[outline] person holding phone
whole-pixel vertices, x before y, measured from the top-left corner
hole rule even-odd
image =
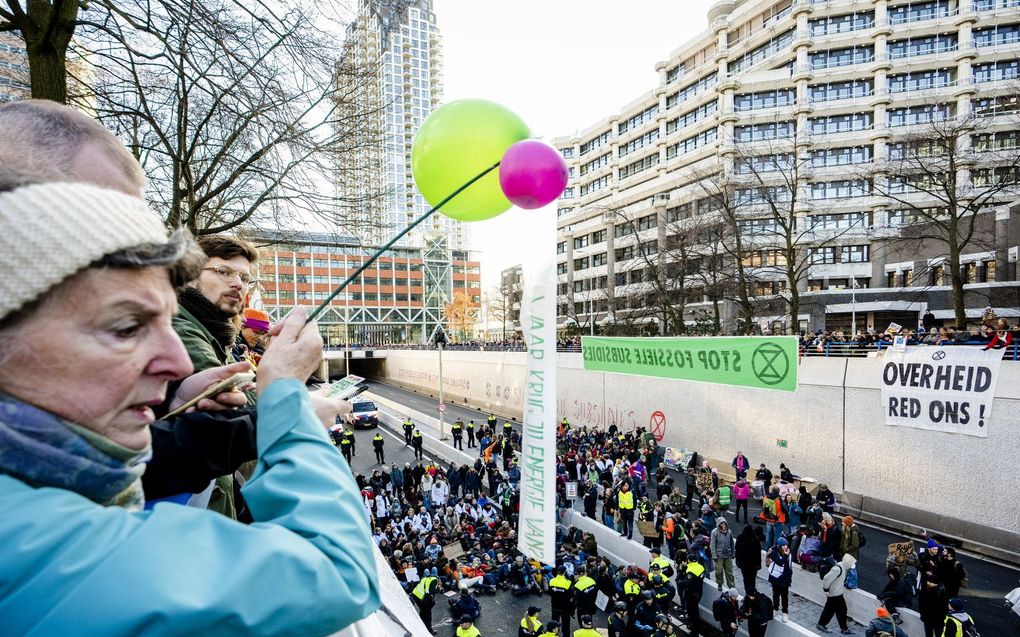
[[[240,635],[331,634],[374,611],[380,602],[371,537],[353,476],[331,445],[303,384],[318,365],[323,341],[302,307],[273,329],[274,341],[264,356],[258,375],[258,468],[242,490],[258,524],[247,526],[198,508],[163,506],[144,512],[141,476],[150,451],[153,407],[165,401],[168,384],[192,373],[192,363],[171,324],[177,301],[173,286],[194,279],[205,260],[184,231],[168,237],[162,223],[139,198],[85,184],[39,183],[7,169],[0,171],[0,252],[19,263],[18,277],[4,276],[7,287],[0,299],[0,501],[5,514],[0,522],[0,541],[7,549],[0,573],[9,590],[0,602],[6,630],[14,634],[58,634],[73,626],[76,636],[195,634]]]

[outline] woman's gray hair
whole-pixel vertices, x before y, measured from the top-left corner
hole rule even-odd
[[[167,243],[142,245],[119,251],[106,255],[92,265],[92,267],[126,269],[154,267],[168,267],[172,284],[176,290],[198,278],[207,260],[206,256],[189,232],[184,229],[177,229],[170,234]]]

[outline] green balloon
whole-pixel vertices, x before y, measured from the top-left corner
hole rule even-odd
[[[413,175],[419,191],[433,207],[480,173],[502,159],[505,152],[513,144],[529,137],[528,127],[518,116],[508,109],[494,102],[478,99],[465,99],[451,102],[432,112],[421,125],[414,142],[411,153]],[[503,193],[499,181],[499,170],[495,169],[458,194],[440,209],[441,214],[460,221],[477,221],[492,218],[508,210],[512,204]]]

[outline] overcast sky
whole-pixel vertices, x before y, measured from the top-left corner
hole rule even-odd
[[[490,99],[511,108],[528,123],[534,136],[548,140],[576,132],[615,112],[658,84],[655,64],[707,26],[707,9],[713,0],[433,0],[444,47],[445,101],[470,97]],[[500,270],[528,259],[528,218],[538,213],[514,209],[492,220],[473,224],[473,246],[482,259],[484,292],[497,285]]]

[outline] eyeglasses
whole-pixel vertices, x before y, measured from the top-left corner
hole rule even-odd
[[[243,286],[247,287],[252,284],[252,277],[248,274],[226,266],[203,267],[203,271],[209,271],[214,272],[223,282],[232,282],[235,276],[239,278]]]

